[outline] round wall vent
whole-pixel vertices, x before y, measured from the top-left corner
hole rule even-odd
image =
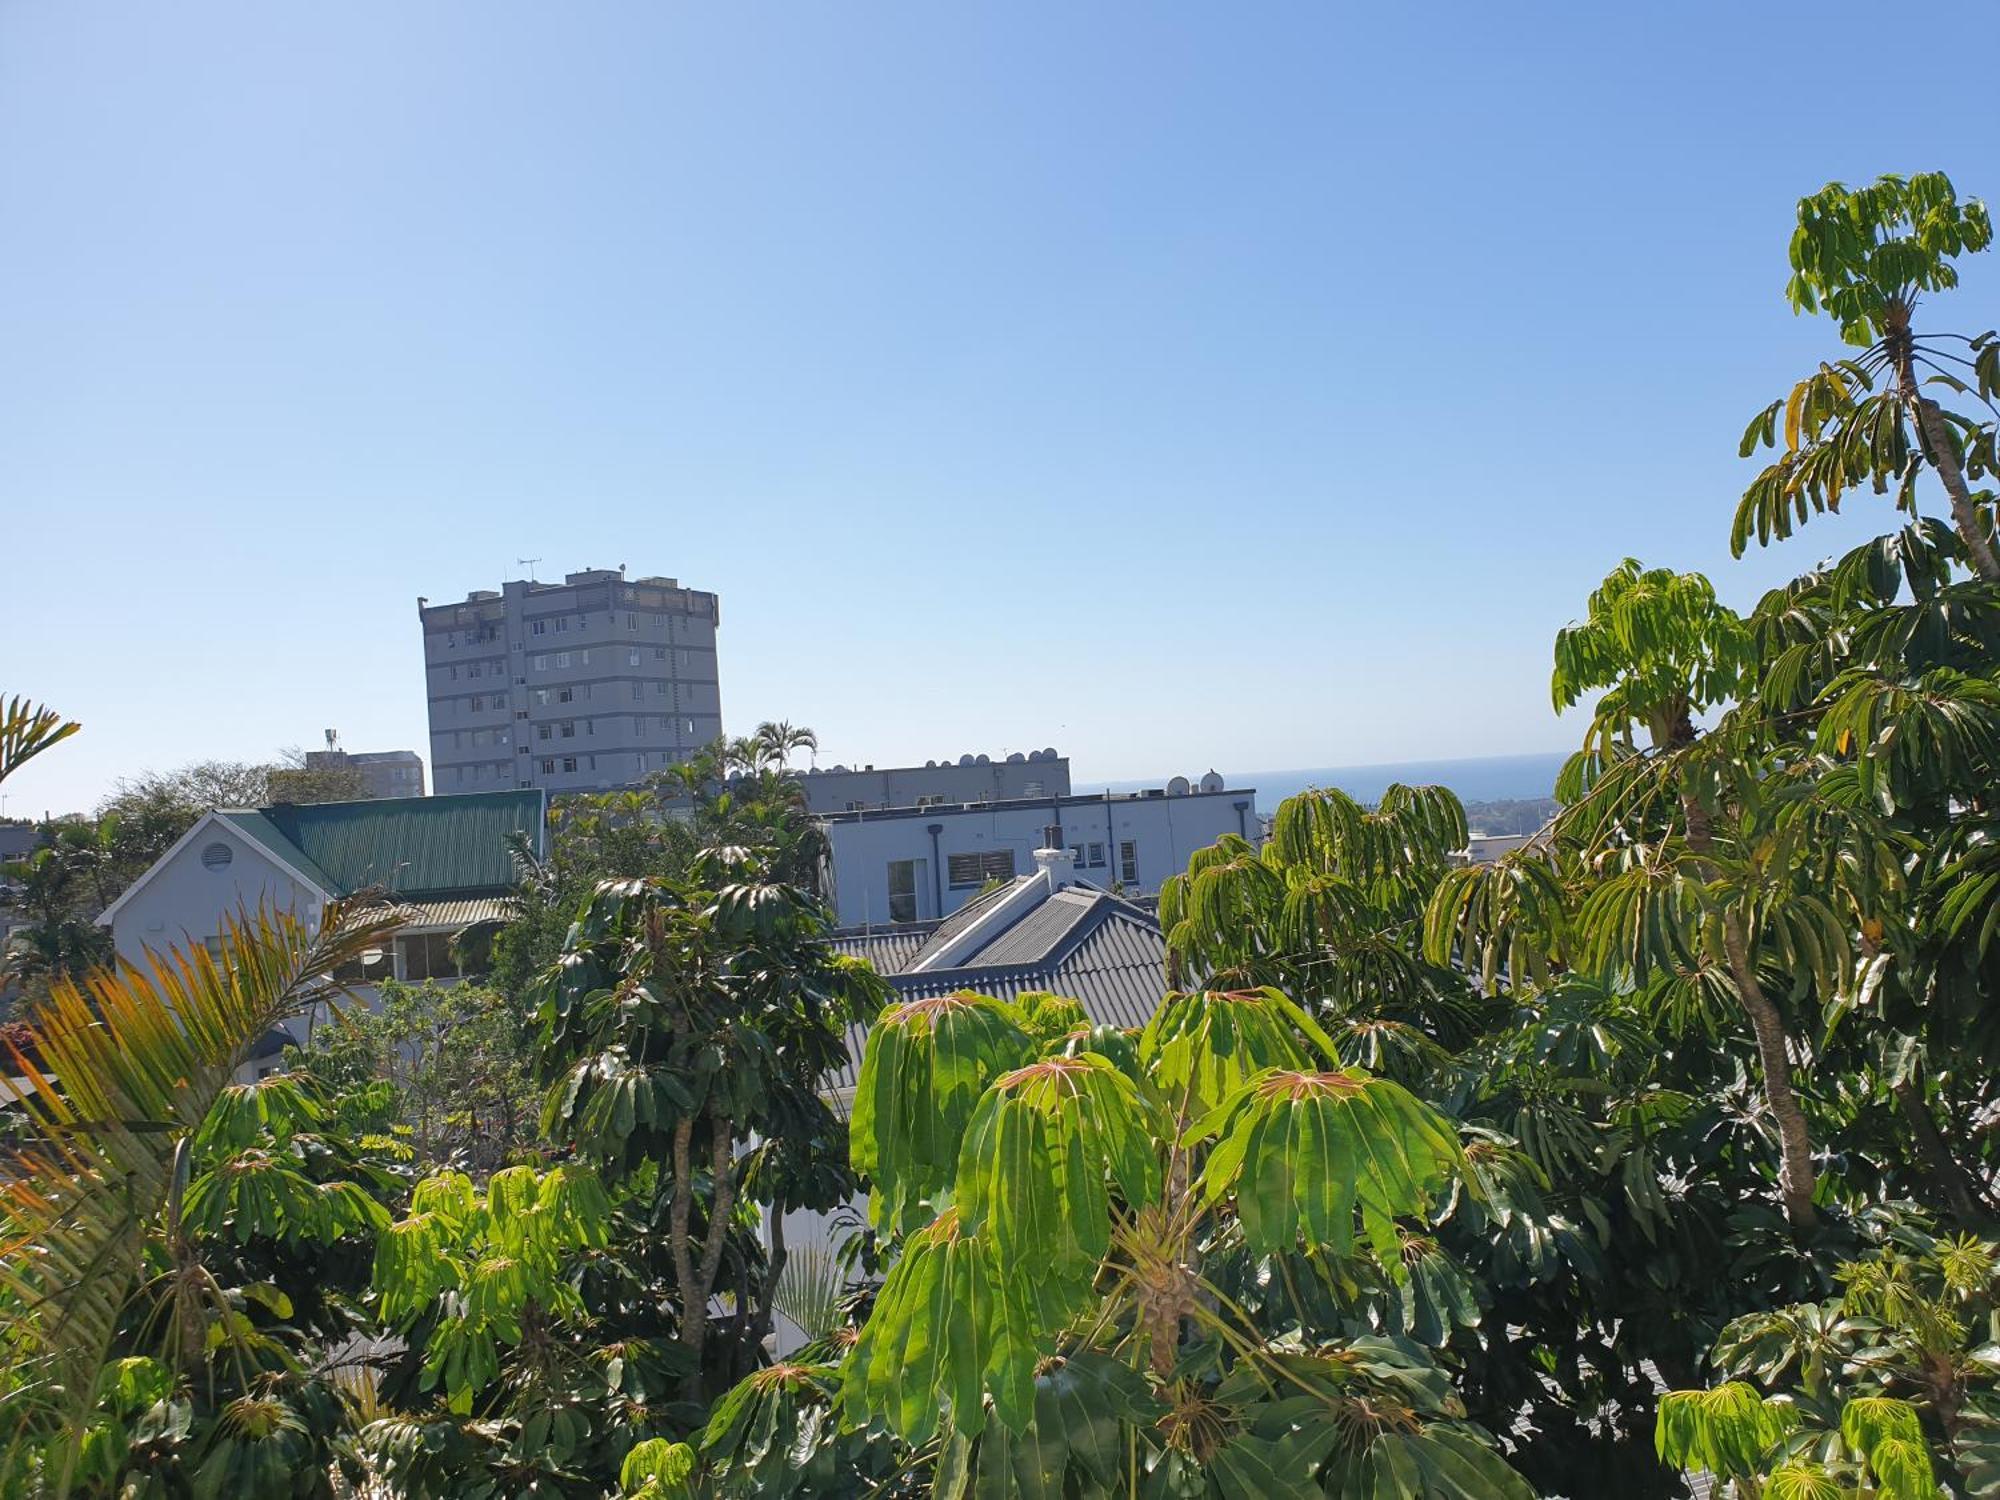
[[[203,849],[200,858],[204,867],[212,871],[217,871],[227,868],[233,861],[233,848],[225,842],[218,841],[207,844]]]

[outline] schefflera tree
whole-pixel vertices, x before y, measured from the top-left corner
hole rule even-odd
[[[793,1450],[803,1461],[780,1476],[786,1493],[836,1493],[840,1481],[824,1466],[824,1489],[804,1455],[870,1432],[907,1445],[906,1469],[939,1496],[1434,1496],[1490,1499],[1532,1495],[1486,1434],[1466,1421],[1446,1376],[1416,1344],[1371,1332],[1355,1290],[1366,1278],[1401,1275],[1407,1222],[1428,1220],[1454,1193],[1472,1191],[1455,1125],[1392,1081],[1341,1066],[1320,1027],[1276,989],[1169,995],[1143,1035],[1090,1026],[1075,1003],[1039,999],[1027,1007],[971,994],[913,1001],[887,1011],[869,1037],[851,1127],[854,1166],[873,1180],[870,1212],[876,1230],[897,1250],[865,1326],[839,1364],[782,1366],[764,1373],[762,1427],[827,1435]],[[1258,1307],[1343,1306],[1352,1318],[1249,1312],[1234,1274],[1248,1258],[1256,1276],[1315,1284],[1322,1296],[1257,1300]],[[749,1473],[732,1433],[710,1430],[708,1479],[726,1493]]]

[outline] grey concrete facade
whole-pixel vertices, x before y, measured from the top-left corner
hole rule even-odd
[[[632,785],[686,758],[722,734],[716,649],[719,604],[716,594],[684,588],[672,577],[627,579],[623,569],[573,572],[560,584],[520,580],[441,606],[418,600],[424,640],[434,790],[439,794],[535,786],[553,792],[598,790]]]
[[[366,784],[368,796],[377,800],[425,796],[424,762],[415,751],[350,752],[338,749],[306,752],[304,759],[307,770],[349,769],[357,772]]]
[[[923,766],[885,768],[837,766],[806,771],[801,778],[809,808],[817,814],[945,804],[953,805],[1069,795],[1071,788],[1069,760],[1051,748],[994,760],[983,754],[964,754],[954,759],[928,762]]]

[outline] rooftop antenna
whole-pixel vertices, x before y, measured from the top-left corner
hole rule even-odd
[[[529,578],[531,582],[536,582],[535,567],[542,559],[538,557],[517,559],[517,566],[526,567],[529,571]]]
[[[337,748],[338,730],[329,728],[323,731],[327,750],[331,752]]]

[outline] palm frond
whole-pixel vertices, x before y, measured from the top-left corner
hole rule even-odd
[[[163,1221],[177,1213],[185,1159],[183,1148],[259,1041],[277,1022],[338,994],[328,975],[386,937],[394,923],[362,917],[336,902],[316,929],[292,913],[267,909],[226,920],[219,953],[176,951],[55,985],[21,1036],[5,1038],[10,1072],[26,1081],[17,1102],[25,1118],[24,1142],[11,1153],[0,1186],[0,1352],[15,1375],[0,1402],[0,1491],[5,1491],[31,1448],[54,1432],[71,1446],[46,1472],[56,1494],[66,1491],[84,1416]]]

